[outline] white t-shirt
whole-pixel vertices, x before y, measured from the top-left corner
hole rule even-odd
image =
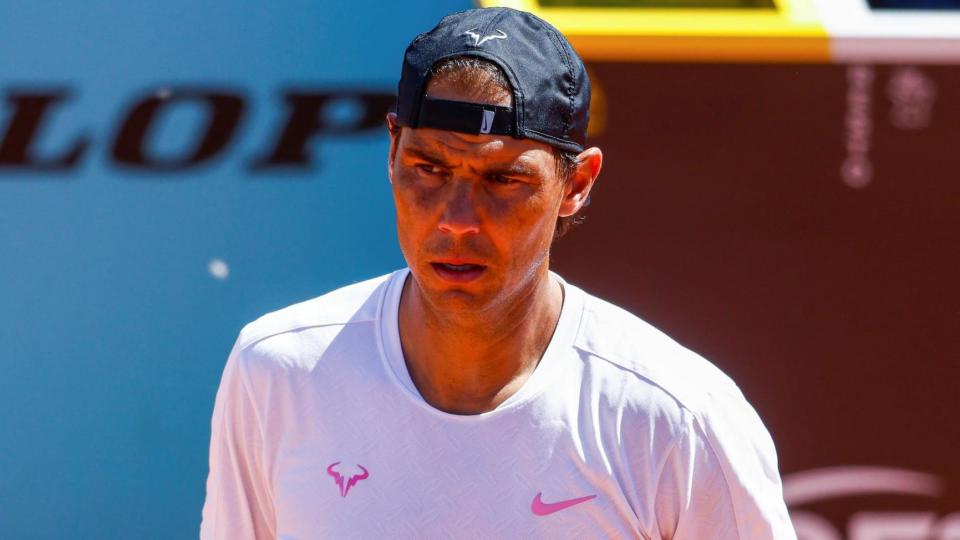
[[[795,539],[782,496],[774,446],[760,419],[733,382],[711,364],[632,315],[565,282],[563,307],[556,331],[537,368],[521,389],[490,413],[457,416],[434,409],[421,398],[407,371],[400,346],[397,312],[406,269],[268,314],[243,328],[226,365],[213,413],[209,476],[200,535],[202,539],[425,538],[559,538]]]

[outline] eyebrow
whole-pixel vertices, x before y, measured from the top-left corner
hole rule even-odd
[[[538,176],[535,169],[519,163],[514,163],[507,166],[494,166],[487,172],[489,173],[509,176],[530,177],[534,177]]]
[[[507,165],[493,165],[484,173],[488,174],[495,174],[511,176],[528,177],[535,177],[538,175],[537,170],[522,163],[514,163]],[[419,159],[439,165],[446,165],[446,161],[440,156],[429,151],[413,148],[408,148],[404,151],[411,156]]]
[[[431,153],[427,151],[421,150],[414,148],[406,148],[404,152],[417,158],[437,164],[445,164],[444,159],[438,155]]]

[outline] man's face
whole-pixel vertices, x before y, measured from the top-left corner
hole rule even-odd
[[[427,128],[392,130],[391,154],[389,168],[396,208],[399,243],[406,260],[426,300],[437,310],[482,312],[533,291],[538,281],[546,275],[549,251],[557,218],[562,209],[567,188],[557,172],[555,158],[550,147],[540,142],[497,135],[471,135]],[[431,83],[427,94],[433,98],[463,101],[479,101],[475,95],[464,95],[442,81]],[[487,104],[510,105],[509,94],[484,100]]]

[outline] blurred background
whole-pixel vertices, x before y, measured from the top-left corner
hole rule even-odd
[[[474,6],[470,1],[341,2],[33,1],[0,0],[0,536],[6,538],[196,538],[206,478],[210,414],[225,359],[241,326],[268,311],[401,267],[386,168],[387,137],[381,121],[392,103],[405,44],[445,14]],[[766,422],[777,444],[787,499],[801,540],[960,539],[960,151],[960,2],[951,0],[529,0],[491,3],[535,11],[563,30],[586,60],[594,81],[591,140],[605,151],[605,167],[584,224],[554,246],[554,269],[574,284],[626,307],[713,361],[735,379]]]

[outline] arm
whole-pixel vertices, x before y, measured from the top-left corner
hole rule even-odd
[[[263,445],[262,428],[251,392],[238,340],[227,362],[217,394],[212,420],[209,467],[200,533],[201,540],[228,539],[262,539],[275,537],[274,512],[267,475],[263,463]]]
[[[656,510],[663,537],[678,540],[705,538],[748,540],[794,540],[796,536],[784,503],[773,442],[755,411],[740,393],[713,395],[711,410],[701,415],[687,413],[684,424],[664,465],[658,487]]]

